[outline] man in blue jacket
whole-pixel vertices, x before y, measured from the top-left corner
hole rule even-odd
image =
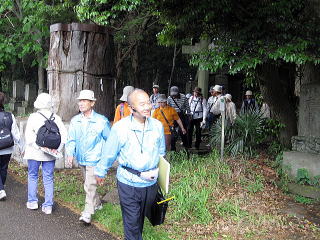
[[[140,89],[136,89],[129,95],[128,100],[130,107],[131,115],[114,124],[107,140],[106,145],[103,149],[101,160],[96,166],[95,171],[97,182],[101,185],[108,170],[116,159],[120,162],[117,171],[118,189],[123,221],[125,237],[126,240],[141,240],[145,216],[154,200],[157,192],[158,186],[157,182],[159,157],[165,155],[165,142],[163,126],[160,121],[150,117],[150,114],[152,106],[147,93]],[[140,172],[139,176],[135,172]]]
[[[91,224],[91,215],[94,214],[95,210],[101,208],[101,204],[99,196],[96,191],[97,183],[94,174],[94,168],[100,160],[102,148],[110,132],[110,125],[108,119],[102,115],[95,112],[93,109],[96,99],[94,97],[94,92],[90,90],[82,90],[78,98],[78,102],[80,113],[72,118],[70,123],[69,130],[68,140],[65,146],[66,148],[67,164],[72,166],[73,159],[75,158],[81,168],[84,178],[84,189],[86,193],[85,207],[79,220],[86,224]]]

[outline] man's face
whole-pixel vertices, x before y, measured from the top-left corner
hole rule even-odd
[[[156,94],[159,92],[158,88],[153,88],[153,93]]]
[[[253,97],[250,95],[246,95],[246,99],[251,99]]]
[[[211,96],[215,96],[215,91],[213,90],[210,91]]]
[[[92,101],[83,99],[81,101],[80,99],[78,103],[80,112],[84,113],[91,110],[93,107],[95,103],[96,102]]]
[[[159,102],[159,106],[163,108],[168,104],[165,102]]]
[[[133,115],[139,118],[144,117],[150,117],[151,115],[152,104],[151,103],[148,94],[147,94],[143,92],[140,92],[135,94],[132,97],[132,106],[136,111],[137,112],[132,111]]]
[[[199,97],[200,95],[198,92],[194,91],[193,93],[195,97]]]

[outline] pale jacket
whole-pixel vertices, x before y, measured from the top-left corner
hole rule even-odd
[[[213,96],[209,98],[210,100],[210,103],[209,103],[208,104],[208,112],[209,110],[210,109],[210,112],[214,114],[214,115],[218,115],[221,114],[220,106],[221,102],[221,98],[224,98],[221,94],[220,95],[213,97]],[[211,108],[210,108],[211,104],[213,104]],[[209,101],[208,99],[208,102],[209,102]]]
[[[233,125],[235,118],[236,120],[236,108],[234,103],[232,102],[227,102],[226,105],[226,119],[230,121]]]
[[[17,144],[19,148],[20,152],[23,152],[23,145],[22,140],[20,134],[19,128],[18,128],[16,120],[13,114],[11,114],[12,118],[12,122],[11,133],[15,144]],[[12,154],[13,152],[13,148],[14,148],[13,146],[8,148],[0,150],[0,155]]]
[[[36,112],[31,114],[28,119],[25,131],[25,153],[23,158],[27,160],[29,159],[39,161],[50,161],[56,158],[48,154],[44,153],[36,143],[37,132],[41,126],[43,126],[46,120],[39,112],[48,118],[51,116],[52,112],[46,109],[41,109]],[[57,125],[59,129],[61,137],[61,143],[58,149],[58,152],[62,150],[64,144],[67,140],[67,131],[61,119],[58,115],[54,114],[54,121]]]
[[[192,116],[193,119],[201,119],[205,120],[207,115],[207,104],[206,99],[202,97],[197,97],[193,96],[189,98],[189,103],[190,109]]]
[[[99,114],[92,110],[92,112],[89,118],[86,118],[83,113],[78,114],[72,118],[70,123],[67,143],[66,144],[66,155],[75,157],[79,165],[86,166],[94,166],[100,161],[101,157],[102,148],[109,135],[110,131],[110,124],[108,119],[104,115]],[[117,122],[121,122],[123,119]]]
[[[164,130],[161,122],[151,117],[147,118],[144,127],[134,119],[132,114],[113,125],[109,136],[104,146],[101,159],[95,168],[95,176],[104,177],[107,173],[107,172],[113,164],[115,160],[118,160],[119,164],[117,171],[117,179],[122,183],[135,187],[147,187],[157,183],[157,178],[152,181],[147,181],[133,174],[122,167],[125,166],[141,172],[148,171],[157,168],[160,157],[165,155],[165,143]]]

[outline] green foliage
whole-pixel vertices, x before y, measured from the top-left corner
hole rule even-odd
[[[311,185],[311,181],[309,171],[306,169],[304,168],[300,168],[302,169],[298,169],[297,172],[296,182],[303,185],[305,184],[307,185]]]
[[[0,71],[5,69],[7,62],[12,63],[29,55],[33,56],[33,60],[29,64],[33,65],[38,64],[45,67],[46,52],[48,51],[48,46],[46,42],[49,37],[49,25],[56,22],[60,22],[69,21],[76,18],[73,12],[73,7],[75,4],[72,0],[54,1],[48,1],[40,0],[36,1],[30,0],[19,0],[15,1],[9,0],[2,0],[0,8]]]
[[[295,195],[294,198],[295,201],[303,204],[312,204],[316,202],[314,199],[308,198],[303,196],[297,195]]]
[[[231,217],[233,219],[237,221],[241,220],[240,219],[249,215],[247,211],[241,209],[239,205],[239,200],[235,199],[229,199],[227,200],[217,204],[216,206],[216,210],[219,215],[225,218]]]
[[[256,175],[254,175],[252,179],[254,180],[246,180],[245,183],[245,189],[252,193],[255,193],[263,191],[264,187],[264,177],[262,175],[258,174]]]
[[[290,63],[303,64],[307,62],[312,62],[316,64],[320,62],[319,54],[320,50],[318,42],[320,42],[318,23],[317,5],[303,0],[257,1],[246,1],[218,0],[214,1],[206,0],[192,0],[182,3],[178,0],[172,1],[158,1],[153,4],[164,26],[163,30],[159,35],[159,40],[167,44],[183,41],[192,38],[199,39],[204,36],[208,36],[212,43],[209,50],[194,54],[190,62],[194,65],[200,66],[213,72],[224,66],[228,66],[232,74],[243,70],[247,71],[254,70],[260,65],[270,60],[275,61],[282,61]]]
[[[255,153],[255,151],[261,142],[263,129],[263,120],[258,112],[249,112],[245,113],[240,113],[235,120],[234,125],[228,124],[225,125],[225,134],[226,152],[234,156],[241,154],[248,156],[253,156]],[[219,147],[221,141],[222,123],[220,118],[215,125],[211,130],[211,142],[212,146]]]

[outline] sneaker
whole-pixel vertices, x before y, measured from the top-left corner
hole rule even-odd
[[[44,212],[46,214],[52,214],[52,206],[42,206],[42,212]]]
[[[0,200],[5,200],[6,198],[6,194],[5,190],[0,190]]]
[[[104,207],[103,206],[101,202],[100,204],[95,207],[95,211],[100,210]]]
[[[34,210],[38,209],[38,202],[27,202],[27,204],[26,204],[28,209]]]
[[[82,213],[81,218],[80,216],[79,221],[83,222],[85,224],[90,224],[91,222],[91,214],[87,213]]]

